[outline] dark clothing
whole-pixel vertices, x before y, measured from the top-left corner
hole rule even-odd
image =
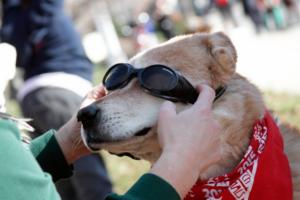
[[[297,6],[296,2],[293,0],[283,0],[283,4],[288,7]]]
[[[90,81],[92,77],[92,64],[86,56],[79,36],[75,30],[71,21],[63,12],[63,0],[29,0],[25,1],[19,0],[3,0],[3,14],[1,34],[1,38],[2,42],[6,42],[11,44],[16,47],[17,53],[17,66],[23,67],[25,72],[25,79],[44,73],[53,72],[64,72],[77,75]],[[31,2],[29,3],[21,3],[23,2]]]
[[[181,199],[179,195],[173,187],[167,182],[161,178],[153,174],[149,173],[142,175],[142,177],[123,195],[110,194],[105,200],[179,200]]]
[[[68,199],[76,200],[80,199],[81,200],[100,200],[105,198],[108,194],[112,192],[112,185],[108,176],[104,168],[105,164],[99,154],[95,154],[86,156],[76,161],[74,165],[74,175],[67,180],[62,180],[56,183],[56,187],[59,193],[63,197],[68,197]]]
[[[157,30],[161,32],[166,39],[169,39],[175,36],[175,28],[174,23],[170,17],[170,16],[163,14],[157,18],[156,26]]]
[[[25,96],[21,103],[22,112],[25,116],[34,120],[29,123],[35,128],[35,132],[31,136],[34,138],[45,132],[51,128],[57,130],[64,124],[69,120],[79,107],[82,100],[82,98],[73,92],[62,88],[50,87],[42,87],[31,92]]]
[[[248,0],[244,0],[244,4],[248,11],[248,14],[255,27],[256,33],[260,33],[262,28],[264,27],[263,14],[259,9],[257,4],[256,1]]]
[[[39,153],[35,158],[44,172],[51,174],[53,182],[55,182],[59,180],[60,179],[69,178],[73,173],[73,167],[72,165],[68,165],[56,139],[52,136],[48,141],[46,146]],[[40,140],[39,138],[37,141]]]

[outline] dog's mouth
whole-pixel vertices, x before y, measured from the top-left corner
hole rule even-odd
[[[101,137],[101,134],[96,134],[100,136],[96,137],[95,137],[94,133],[93,135],[87,132],[82,127],[81,133],[84,143],[87,147],[93,151],[98,151],[102,149],[109,149],[109,147],[122,146],[127,145],[125,144],[130,144],[139,142],[139,141],[147,136],[151,129],[150,127],[146,127],[137,132],[132,136],[128,138],[124,138],[116,139],[112,138],[110,139],[106,139]],[[123,156],[129,154],[131,154],[126,152],[124,153],[117,154],[115,155]],[[131,156],[130,156],[128,157],[133,157]]]
[[[140,160],[140,158],[136,157],[130,153],[129,152],[119,153],[109,152],[109,153],[117,156],[120,157],[126,156],[131,158],[132,159],[136,160]]]
[[[149,128],[145,128],[139,131],[135,134],[133,135],[138,136],[143,136],[147,134],[150,130],[152,128],[147,127]]]

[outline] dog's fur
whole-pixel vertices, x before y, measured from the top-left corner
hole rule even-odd
[[[205,179],[223,174],[232,170],[239,162],[242,158],[248,146],[252,131],[252,127],[255,121],[263,117],[266,108],[264,104],[262,96],[258,89],[243,77],[235,72],[235,66],[237,59],[237,53],[232,43],[228,37],[222,33],[216,33],[214,34],[197,34],[177,37],[163,44],[141,53],[132,58],[129,62],[137,68],[141,68],[149,66],[153,64],[162,64],[173,68],[183,75],[194,85],[201,83],[205,83],[216,89],[222,85],[227,85],[227,90],[224,95],[214,103],[213,108],[214,116],[224,129],[224,133],[221,137],[222,145],[217,147],[222,149],[223,155],[223,159],[200,175],[200,179]],[[150,95],[142,91],[135,78],[125,87],[121,89],[109,92],[107,96],[95,103],[101,111],[101,116],[96,126],[85,130],[83,134],[95,134],[104,141],[99,144],[99,148],[103,148],[113,153],[118,154],[126,152],[138,158],[142,158],[153,162],[157,160],[161,152],[157,140],[156,127],[157,115],[161,104],[164,100]],[[288,157],[292,173],[294,195],[294,199],[300,199],[300,135],[298,131],[282,124],[280,128],[284,137],[285,151]],[[134,135],[142,129],[152,127],[150,131],[145,135],[141,136]],[[189,106],[178,103],[177,106],[178,111],[185,109]]]

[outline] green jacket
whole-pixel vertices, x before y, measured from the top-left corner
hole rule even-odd
[[[0,200],[58,200],[60,199],[53,182],[54,182],[62,178],[66,178],[72,175],[72,166],[68,165],[58,144],[53,134],[53,130],[49,131],[40,137],[32,141],[29,146],[22,145],[19,131],[13,122],[5,120],[0,120]],[[179,200],[180,198],[175,189],[165,181],[156,175],[148,173],[142,176],[126,194],[122,195],[111,194],[105,200]]]

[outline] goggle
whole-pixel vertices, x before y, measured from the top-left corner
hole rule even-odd
[[[196,89],[192,86],[190,82],[185,78],[172,69],[166,66],[158,64],[152,65],[145,68],[136,69],[131,65],[127,63],[119,63],[111,67],[106,73],[103,79],[103,84],[107,90],[113,90],[122,88],[126,86],[132,79],[136,77],[141,87],[148,93],[154,96],[168,100],[174,102],[190,103],[192,104],[196,101],[198,97],[198,93]],[[215,100],[225,92],[225,87],[221,87],[216,90],[216,96]]]

